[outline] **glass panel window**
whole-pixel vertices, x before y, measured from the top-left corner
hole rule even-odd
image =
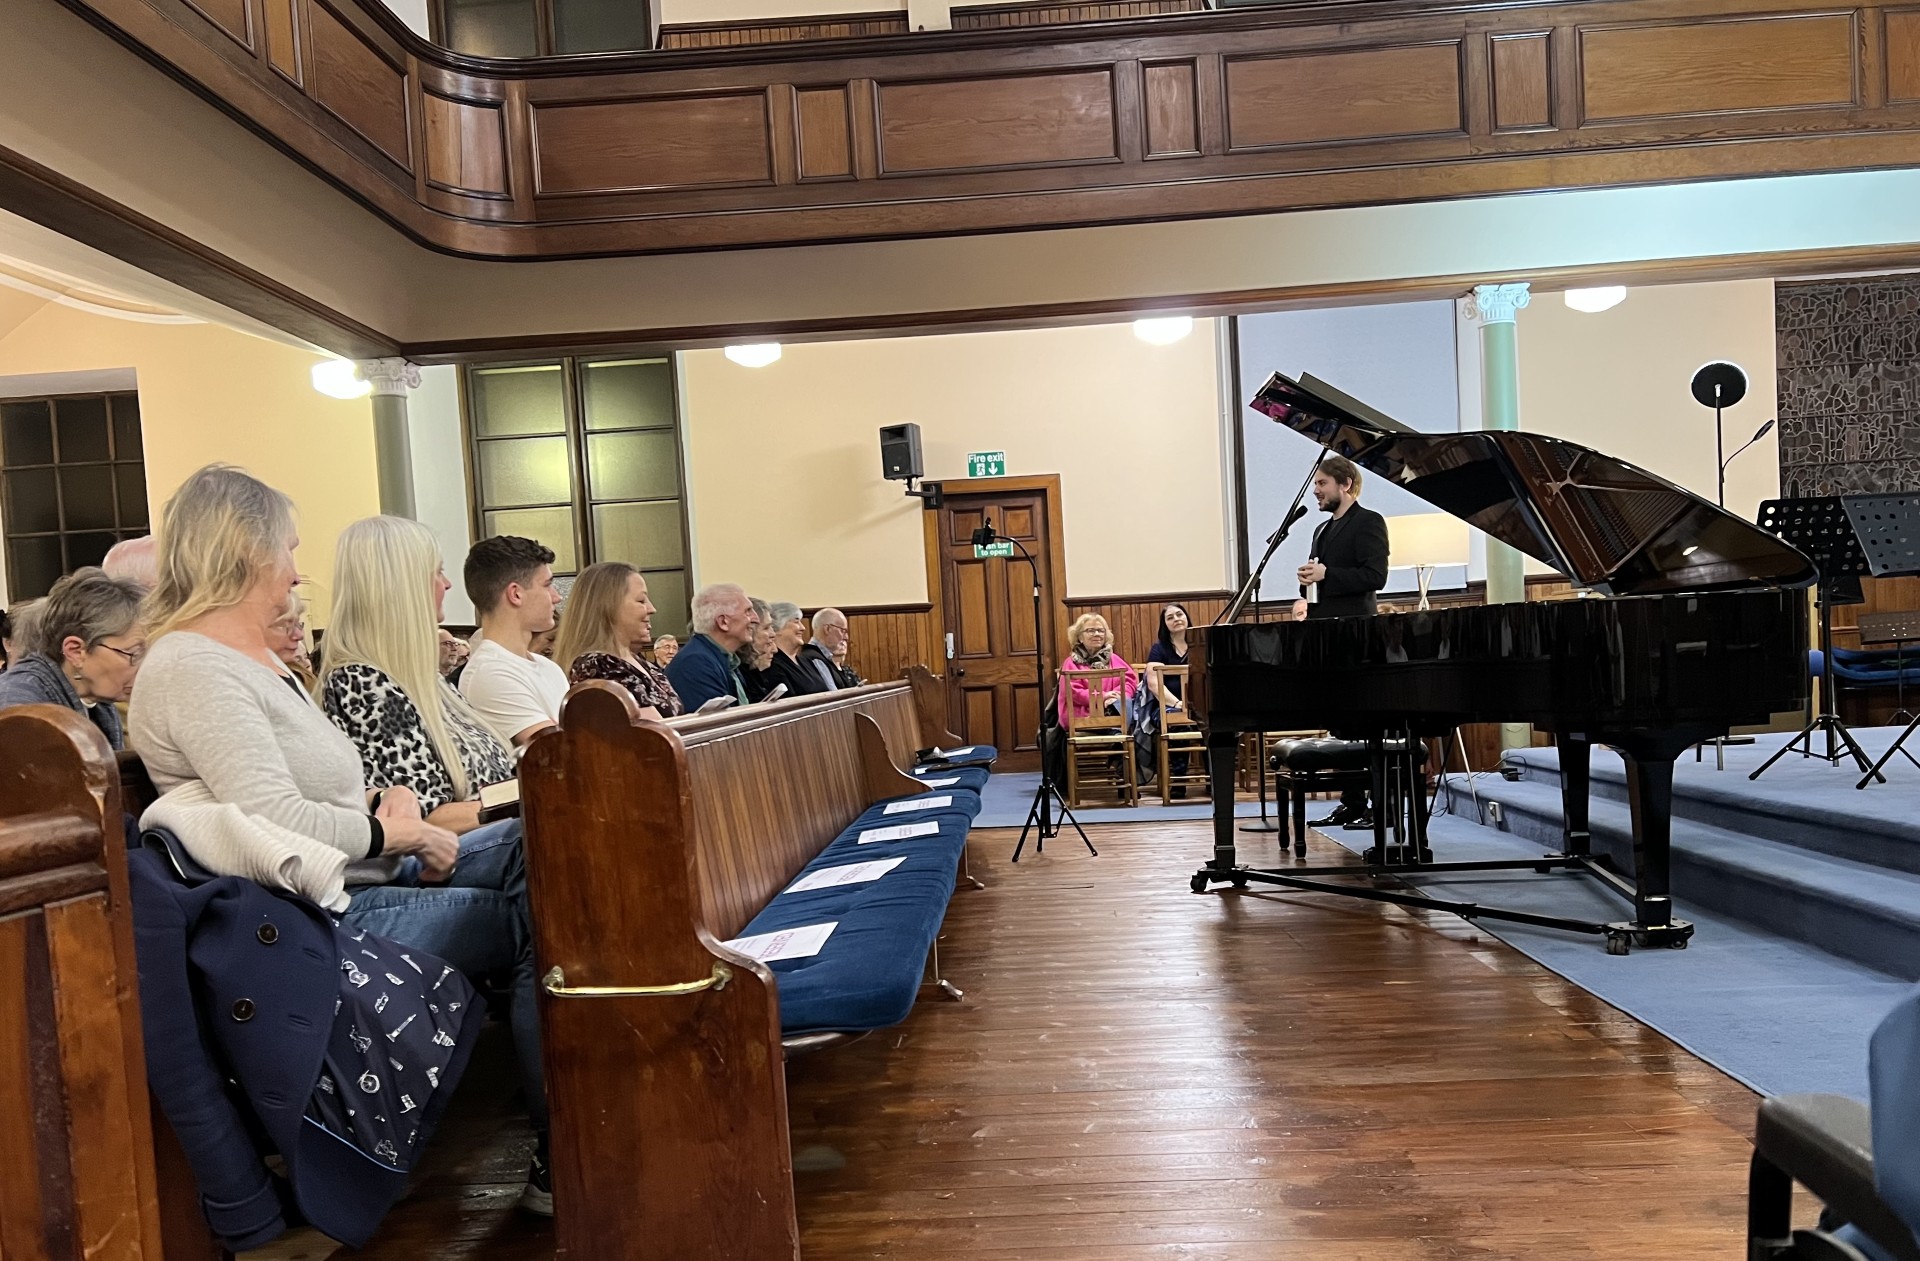
[[[626,360],[582,364],[582,375],[585,404],[585,428],[592,430],[639,428],[671,429],[675,422],[672,369],[669,360]]]
[[[113,530],[116,523],[116,500],[111,466],[103,464],[61,468],[59,473],[62,499],[63,529],[68,531],[87,530]]]
[[[547,508],[486,512],[483,524],[487,535],[516,535],[536,540],[552,550],[556,556],[553,567],[557,573],[575,573],[579,567],[573,532],[573,515],[570,507]]]
[[[104,397],[76,397],[56,400],[56,431],[58,439],[58,458],[63,463],[103,461],[110,459],[107,401]]]
[[[112,396],[111,404],[115,459],[123,461],[143,459],[143,444],[137,393]]]
[[[554,52],[564,54],[606,51],[644,50],[651,47],[648,31],[648,5],[637,0],[554,0],[555,43]]]
[[[8,573],[8,595],[15,601],[42,596],[60,575],[99,562],[116,540],[146,532],[149,520],[136,395],[127,393],[0,401],[0,515],[12,564]]]
[[[52,463],[54,458],[51,418],[53,409],[48,401],[32,401],[0,403],[0,453],[9,467]]]
[[[56,533],[61,529],[57,493],[57,475],[52,468],[9,471],[5,478],[8,530],[10,534]]]
[[[593,500],[629,499],[665,499],[679,494],[679,464],[675,436],[671,430],[649,431],[590,435],[587,439],[587,472]]]
[[[690,596],[685,571],[677,570],[645,571],[649,596],[657,608],[652,623],[652,631],[655,636],[671,634],[684,641],[690,631]]]
[[[561,437],[485,441],[480,444],[481,496],[488,507],[568,502],[572,497],[572,483],[566,439]]]
[[[531,434],[562,434],[566,432],[565,374],[560,364],[476,370],[470,377],[473,392],[472,407],[476,435],[483,437]]]
[[[596,559],[624,562],[642,570],[682,566],[684,562],[680,503],[676,500],[643,503],[601,504],[592,508]]]
[[[445,36],[450,47],[459,52],[477,56],[506,57],[532,57],[540,54],[535,0],[444,0]]]
[[[12,539],[10,543],[8,578],[11,598],[16,601],[44,595],[63,573],[62,547],[60,538],[56,535]]]

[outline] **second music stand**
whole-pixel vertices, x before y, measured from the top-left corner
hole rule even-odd
[[[1803,730],[1748,776],[1753,781],[1793,750],[1837,765],[1849,755],[1869,778],[1885,778],[1872,768],[1866,754],[1838,714],[1832,648],[1832,609],[1837,605],[1863,602],[1859,578],[1868,568],[1868,561],[1842,496],[1768,500],[1760,505],[1758,524],[1804,553],[1814,564],[1819,575],[1818,602],[1820,640],[1825,676],[1819,710]],[[1814,751],[1814,732],[1825,734],[1825,753]]]
[[[1920,574],[1920,494],[1849,495],[1844,502],[1851,523],[1860,542],[1871,575],[1877,578]],[[1890,629],[1901,648],[1896,668],[1900,687],[1900,701],[1904,704],[1904,641],[1920,637],[1914,614],[1887,614],[1882,619],[1895,620]],[[1903,747],[1907,739],[1920,725],[1920,717],[1909,724],[1855,787],[1862,789],[1876,778],[1886,782],[1880,773],[1896,752],[1915,760]]]

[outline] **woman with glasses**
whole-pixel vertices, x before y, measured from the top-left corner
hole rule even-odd
[[[145,650],[145,641],[137,623],[142,593],[134,583],[109,577],[98,568],[85,568],[57,581],[43,604],[22,656],[0,675],[0,707],[42,703],[61,705],[85,716],[99,728],[115,751],[126,747],[116,703],[128,699]]]

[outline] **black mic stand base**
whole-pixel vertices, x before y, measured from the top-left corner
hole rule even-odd
[[[1059,818],[1072,826],[1092,856],[1098,856],[1097,851],[1075,817],[1060,791],[1043,768],[1042,779],[1038,787],[1026,821],[1010,861],[1018,863],[1029,833],[1037,830],[1035,846],[1037,855],[1043,853],[1045,840],[1057,837],[1062,829],[1053,814],[1054,803],[1058,804]]]

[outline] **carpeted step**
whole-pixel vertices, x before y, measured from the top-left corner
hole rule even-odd
[[[1758,765],[1782,737],[1774,737],[1773,745],[1731,747],[1726,771],[1716,771],[1711,748],[1699,764],[1684,756],[1676,766],[1674,817],[1894,871],[1920,874],[1920,812],[1910,809],[1913,788],[1920,785],[1920,772],[1903,762],[1888,768],[1894,782],[1856,791],[1857,771],[1791,757],[1755,782],[1745,772]],[[1594,750],[1589,788],[1593,800],[1626,803],[1625,763],[1609,749]],[[1559,790],[1558,751],[1535,748],[1510,751],[1506,761],[1521,768],[1522,782]],[[1490,777],[1483,774],[1476,781],[1483,789]]]
[[[1920,979],[1920,875],[1886,869],[1821,852],[1676,817],[1673,827],[1672,882],[1677,902],[1706,907],[1906,979]],[[1563,816],[1558,785],[1535,778],[1512,782],[1482,775],[1476,784],[1482,802],[1499,802],[1502,830],[1538,842],[1544,850],[1557,849],[1562,840]],[[1626,804],[1596,797],[1590,810],[1595,849],[1612,857],[1620,870],[1631,870],[1631,820]],[[1471,821],[1474,808],[1462,783],[1449,788],[1458,815]]]

